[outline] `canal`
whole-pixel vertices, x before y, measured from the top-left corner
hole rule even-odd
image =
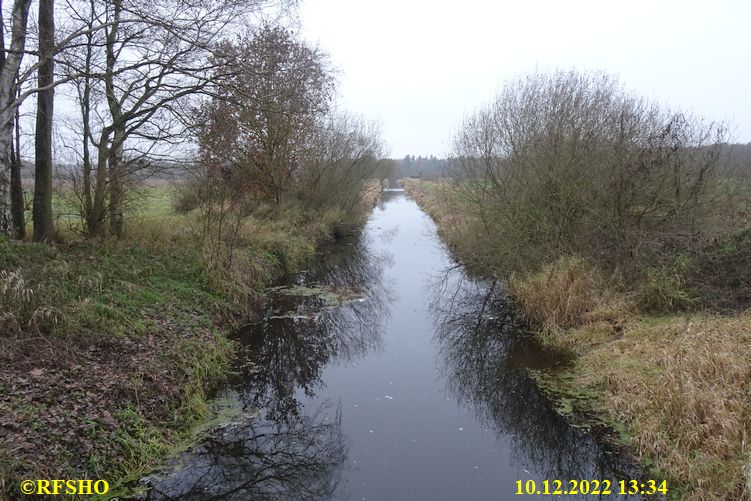
[[[163,473],[145,478],[148,499],[298,500],[303,499],[403,500],[501,500],[545,497],[534,495],[516,496],[517,481],[534,480],[539,489],[545,479],[586,479],[615,481],[633,476],[631,464],[599,446],[587,431],[569,425],[554,411],[529,376],[529,368],[544,368],[556,362],[532,345],[515,323],[502,291],[496,284],[468,276],[442,245],[432,221],[404,191],[385,191],[361,235],[332,249],[318,264],[271,290],[264,319],[239,331],[237,338],[243,348],[237,372],[214,402],[222,418],[169,463]],[[616,499],[614,495],[588,495],[581,498]]]

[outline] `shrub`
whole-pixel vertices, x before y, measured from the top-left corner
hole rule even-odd
[[[200,192],[196,185],[196,181],[189,181],[180,185],[176,191],[173,200],[173,207],[175,211],[182,214],[187,213],[199,207],[202,202]]]
[[[484,238],[492,243],[496,251],[496,268],[507,271],[534,271],[564,255],[578,255],[594,260],[600,268],[630,273],[663,258],[666,249],[693,244],[701,232],[715,230],[709,222],[716,218],[719,205],[712,202],[716,194],[719,153],[726,133],[722,125],[708,124],[681,113],[674,113],[624,92],[615,79],[598,73],[559,72],[551,74],[535,74],[509,82],[493,102],[465,120],[455,139],[450,170],[462,209],[484,224]]]
[[[687,310],[697,305],[700,300],[695,292],[687,287],[687,281],[690,274],[694,269],[693,261],[689,258],[684,256],[678,256],[671,264],[654,266],[647,269],[644,278],[638,290],[637,302],[640,309],[646,312],[665,312]]]

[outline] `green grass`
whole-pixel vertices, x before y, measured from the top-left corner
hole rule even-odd
[[[114,486],[145,473],[189,426],[207,414],[206,390],[225,377],[233,347],[213,326],[220,316],[234,309],[226,295],[209,287],[199,247],[176,244],[159,252],[138,242],[83,242],[60,246],[18,242],[0,238],[0,270],[16,273],[23,278],[0,295],[0,308],[3,312],[3,331],[0,335],[0,361],[9,369],[3,376],[24,378],[29,369],[42,371],[49,379],[30,402],[9,402],[1,409],[24,429],[24,437],[44,443],[54,436],[87,436],[88,440],[75,440],[66,446],[70,456],[59,452],[49,457],[8,457],[0,440],[0,470],[29,475],[29,464],[38,476],[72,474],[105,478]],[[95,400],[76,414],[66,410],[83,383]],[[55,353],[56,357],[25,360],[14,353],[35,351],[37,346]],[[82,453],[88,468],[84,473],[68,462]],[[116,428],[102,427],[104,412],[116,415]],[[94,363],[100,373],[92,375],[80,371]],[[79,442],[93,444],[85,450],[77,450]],[[64,422],[55,422],[53,415],[66,415]],[[119,390],[97,389],[100,383]],[[71,400],[56,398],[70,392]],[[2,387],[12,387],[13,383],[2,381]],[[128,363],[133,356],[141,361]]]
[[[175,189],[172,185],[165,185],[145,187],[139,190],[137,207],[134,211],[135,214],[146,217],[158,217],[174,215],[173,201],[175,193]]]
[[[57,318],[56,323],[43,329],[57,332],[63,335],[81,331],[119,334],[142,330],[145,319],[160,311],[184,310],[188,304],[194,312],[208,312],[198,316],[211,318],[225,299],[215,291],[210,291],[204,274],[201,252],[190,247],[177,247],[169,254],[160,255],[139,244],[113,244],[102,246],[94,242],[84,242],[64,247],[54,247],[41,244],[22,244],[2,239],[0,243],[0,270],[21,270],[27,288],[34,292],[30,303],[20,315],[23,322],[30,323],[35,312],[47,306]]]
[[[173,202],[176,191],[175,186],[168,184],[153,185],[141,186],[134,192],[130,196],[126,203],[125,210],[125,216],[127,220],[161,219],[169,218],[180,222],[184,217],[176,213],[173,207]],[[65,238],[79,233],[82,227],[80,218],[73,193],[69,190],[59,189],[53,193],[52,201],[53,215],[53,220],[59,233]],[[33,230],[31,204],[25,213],[26,229],[27,235],[31,235]],[[34,193],[29,192],[25,193],[27,200],[32,199]]]
[[[34,458],[9,457],[0,441],[0,468],[21,475],[30,466],[38,475],[67,473],[105,478],[115,487],[143,474],[159,460],[185,429],[207,414],[206,391],[225,376],[232,350],[229,342],[213,327],[219,316],[234,309],[227,295],[209,286],[200,246],[188,241],[148,244],[138,241],[110,242],[86,241],[58,246],[0,240],[0,270],[20,273],[24,294],[0,294],[0,308],[8,318],[3,318],[4,330],[15,324],[21,331],[0,333],[0,354],[6,364],[22,363],[13,352],[29,350],[23,346],[40,342],[33,339],[40,334],[66,361],[42,361],[42,368],[56,380],[76,381],[75,367],[93,363],[109,367],[106,377],[122,388],[121,395],[108,395],[106,391],[91,387],[98,400],[84,412],[63,423],[65,430],[56,430],[56,424],[45,419],[51,405],[68,405],[64,402],[45,404],[46,395],[30,404],[11,403],[2,412],[13,415],[31,437],[44,441],[53,435],[78,430],[95,446],[83,453],[87,469],[83,473],[71,465],[75,455],[54,454],[37,464]],[[116,350],[146,342],[150,343],[134,351],[145,358],[137,374],[127,364],[118,363]],[[110,408],[118,423],[114,429],[101,426],[101,414]],[[79,356],[89,350],[98,350],[103,341],[104,358]],[[166,208],[163,200],[148,207],[150,215]],[[173,388],[168,395],[159,395],[161,382]],[[18,365],[19,377],[27,370]],[[140,400],[130,400],[133,390]],[[149,382],[154,377],[160,384]]]

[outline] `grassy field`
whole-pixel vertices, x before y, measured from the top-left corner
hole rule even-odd
[[[535,328],[542,342],[575,355],[573,366],[554,374],[541,373],[536,376],[545,389],[573,419],[605,423],[613,428],[655,475],[668,480],[671,498],[695,500],[728,500],[751,499],[751,377],[751,312],[748,308],[751,292],[748,287],[749,251],[748,231],[736,231],[706,246],[702,253],[650,272],[636,288],[625,290],[611,283],[585,260],[565,256],[534,274],[516,274],[507,282],[521,314]],[[483,248],[482,226],[461,211],[461,203],[439,183],[409,181],[405,187],[437,223],[441,235],[457,258],[487,275],[492,258],[492,247]]]
[[[136,219],[145,219],[174,218],[181,219],[181,215],[176,213],[173,205],[177,190],[174,185],[165,182],[161,183],[141,186],[130,195],[132,199],[126,207],[126,218],[132,222]],[[71,238],[80,232],[81,224],[76,201],[71,192],[59,188],[53,195],[53,217],[57,230],[61,233],[63,238]],[[27,235],[32,233],[32,210],[26,210],[25,219],[27,223]],[[27,193],[28,198],[32,198],[32,193]]]
[[[143,475],[196,423],[208,417],[207,394],[226,376],[234,348],[224,335],[233,328],[235,317],[252,315],[260,289],[283,273],[297,269],[313,258],[320,243],[330,240],[339,215],[332,213],[313,214],[292,208],[270,215],[245,217],[239,227],[234,262],[220,276],[207,265],[206,245],[201,235],[198,213],[176,214],[172,207],[173,189],[167,186],[145,187],[139,209],[126,213],[126,239],[91,242],[78,235],[75,225],[58,218],[59,245],[46,245],[0,239],[0,426],[3,430],[0,447],[0,496],[16,496],[21,478],[106,478],[115,493],[127,482]]]

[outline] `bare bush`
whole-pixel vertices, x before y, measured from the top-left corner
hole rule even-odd
[[[614,78],[597,73],[558,72],[551,74],[535,74],[510,82],[491,104],[465,120],[455,140],[451,165],[455,191],[467,209],[481,221],[488,241],[493,247],[494,263],[487,263],[506,272],[514,270],[535,270],[565,254],[594,258],[608,270],[620,269],[627,272],[638,263],[659,261],[662,255],[697,240],[714,213],[715,173],[725,133],[723,125],[703,122],[683,114],[669,112],[650,102],[625,93]]]
[[[298,196],[307,207],[318,209],[329,207],[336,207],[348,215],[358,208],[366,194],[368,183],[371,179],[380,178],[384,169],[383,148],[377,124],[367,121],[360,117],[346,114],[332,114],[317,130],[307,154],[307,158],[299,178]]]

